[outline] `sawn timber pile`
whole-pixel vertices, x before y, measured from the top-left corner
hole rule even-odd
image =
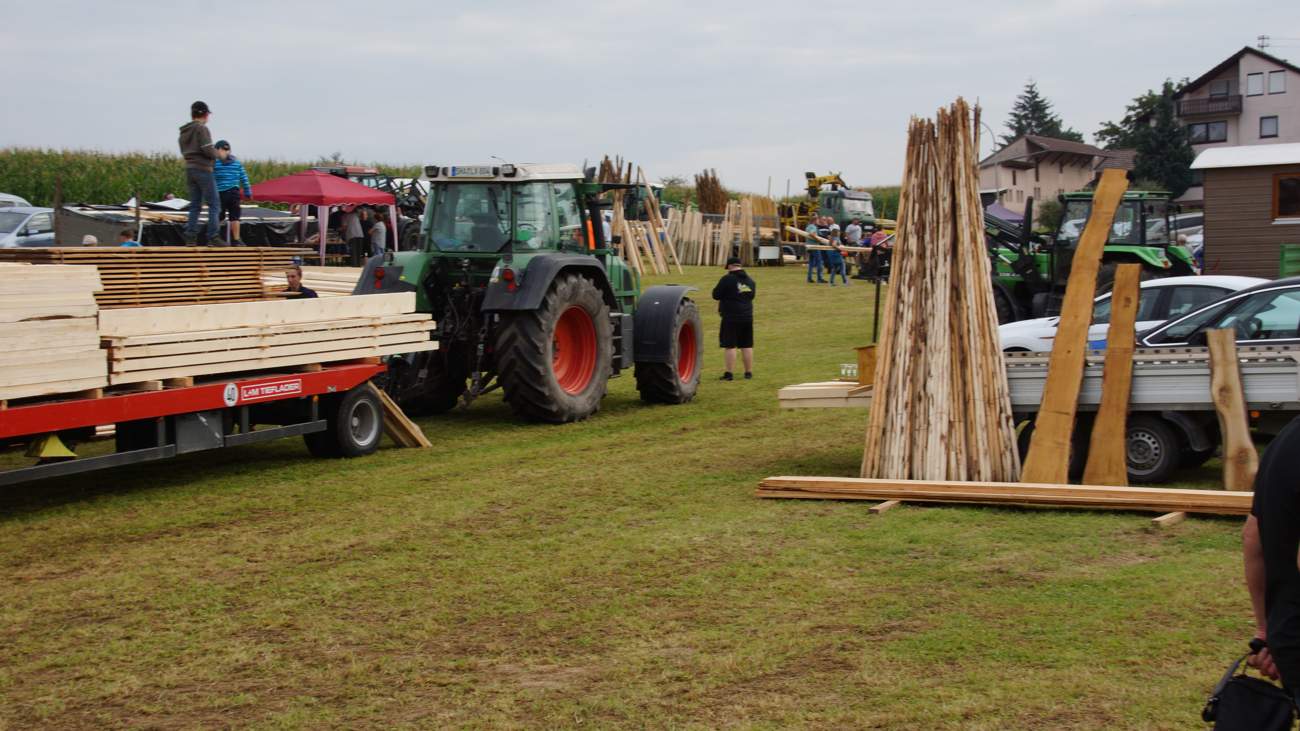
[[[32,266],[24,264],[0,263],[0,401],[99,388],[108,385],[104,353],[100,348],[96,325],[97,306],[93,295],[102,287],[95,267],[69,266]]]
[[[110,385],[317,364],[437,349],[437,343],[429,339],[435,324],[428,314],[415,313],[415,293],[402,293],[293,300],[111,310],[100,312],[100,334],[108,349]]]
[[[1180,512],[1231,515],[1247,515],[1250,510],[1254,493],[1210,490],[988,482],[920,481],[853,478],[781,476],[761,480],[756,496],[763,498],[791,498],[845,500],[899,500],[905,502],[960,503],[1149,511],[1163,513]]]
[[[303,252],[295,249],[267,247],[85,247],[0,249],[0,261],[21,262],[36,264],[70,264],[96,266],[104,288],[95,297],[100,308],[109,308],[255,300],[267,298],[268,292],[263,282],[264,275],[280,274],[294,262],[294,256]]]

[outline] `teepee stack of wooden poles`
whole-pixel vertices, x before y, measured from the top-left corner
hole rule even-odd
[[[861,475],[870,478],[1017,482],[1020,468],[1006,376],[997,336],[997,321],[978,190],[977,151],[978,109],[973,110],[960,98],[933,120],[914,118],[910,124],[892,273],[877,352],[872,405]]]

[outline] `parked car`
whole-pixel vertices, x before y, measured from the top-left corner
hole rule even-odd
[[[1236,332],[1238,345],[1300,345],[1300,277],[1290,277],[1260,284],[1227,296],[1159,326],[1139,337],[1139,347],[1205,346],[1207,330],[1232,327]]]
[[[0,208],[0,248],[34,247],[54,246],[53,208],[22,206]]]
[[[31,203],[20,197],[12,194],[0,193],[0,209],[15,207],[31,207]]]
[[[1139,334],[1154,329],[1170,319],[1180,317],[1229,294],[1268,282],[1261,278],[1234,276],[1183,276],[1148,280],[1141,283],[1136,328]],[[998,327],[1002,349],[1007,352],[1038,352],[1051,350],[1060,317],[1049,317],[1008,323]],[[1109,325],[1112,294],[1108,293],[1095,298],[1092,324],[1089,330],[1090,347],[1104,348]]]

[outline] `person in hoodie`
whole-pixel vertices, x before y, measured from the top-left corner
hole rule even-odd
[[[216,240],[220,214],[220,205],[213,169],[217,156],[207,124],[211,111],[204,101],[195,101],[191,106],[191,122],[180,127],[178,142],[181,154],[184,159],[189,200],[188,219],[184,230],[186,242],[204,245]],[[205,231],[200,235],[198,220],[203,203],[208,205],[209,212]]]
[[[218,157],[214,165],[214,174],[222,216],[229,219],[231,243],[238,245],[243,245],[240,235],[241,198],[252,198],[251,183],[242,164],[231,152],[230,142],[220,139],[215,146]]]
[[[722,320],[720,330],[720,345],[724,350],[725,371],[720,380],[732,382],[737,348],[741,351],[745,370],[743,375],[747,379],[752,379],[753,355],[753,303],[756,293],[756,284],[743,269],[739,257],[730,257],[726,263],[726,273],[715,286],[712,295],[717,302]]]

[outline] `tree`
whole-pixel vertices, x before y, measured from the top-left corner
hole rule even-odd
[[[1029,80],[1014,104],[1006,124],[1010,134],[1001,136],[1003,146],[1027,134],[1084,142],[1082,134],[1072,128],[1064,127],[1061,118],[1053,112],[1051,102],[1039,93],[1035,81]]]
[[[1149,179],[1157,182],[1176,197],[1182,194],[1192,183],[1190,166],[1195,156],[1184,128],[1176,119],[1173,84],[1166,82],[1153,110],[1149,123],[1140,124],[1134,139],[1137,152],[1133,174],[1135,179]]]
[[[1062,219],[1064,214],[1064,209],[1060,202],[1056,200],[1048,199],[1036,203],[1037,213],[1038,229],[1051,232],[1056,230]]]
[[[1097,144],[1107,149],[1129,149],[1136,148],[1140,133],[1149,126],[1163,95],[1175,93],[1178,87],[1172,80],[1166,79],[1161,90],[1149,90],[1136,97],[1126,107],[1126,112],[1122,119],[1117,122],[1111,121],[1104,122],[1094,136]]]

